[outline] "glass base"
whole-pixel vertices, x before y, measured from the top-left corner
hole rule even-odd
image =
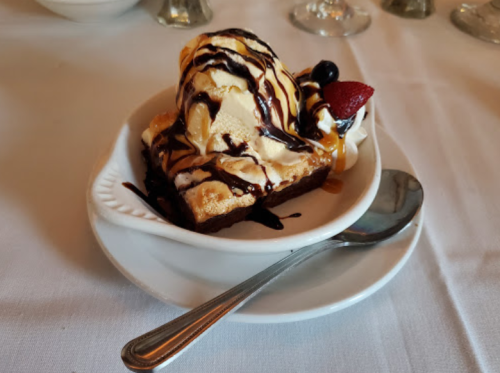
[[[158,14],[157,17],[158,22],[164,26],[188,29],[204,25],[210,22],[213,16],[213,12],[208,4],[207,0],[165,0],[162,8]]]
[[[368,13],[361,9],[350,6],[343,2],[338,3],[333,3],[326,1],[319,1],[315,3],[300,4],[293,8],[289,15],[291,22],[297,27],[305,31],[315,34],[334,37],[351,35],[359,33],[367,29],[371,23],[371,19]]]
[[[395,15],[405,18],[419,19],[423,19],[431,15],[435,11],[434,4],[434,0],[382,0],[382,8],[386,11]]]
[[[483,5],[473,5],[463,4],[453,11],[450,16],[451,20],[457,28],[458,28],[462,31],[482,40],[494,43],[500,44],[500,9],[496,7],[491,3],[488,3]]]

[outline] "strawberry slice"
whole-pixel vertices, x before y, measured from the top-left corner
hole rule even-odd
[[[323,90],[324,99],[329,104],[332,111],[338,119],[348,119],[358,111],[368,100],[374,93],[374,88],[359,82],[343,81],[335,81],[325,86]]]

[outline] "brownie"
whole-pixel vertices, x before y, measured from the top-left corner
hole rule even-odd
[[[151,165],[150,152],[146,150],[143,153],[147,166],[147,171],[145,184],[151,204],[157,211],[160,206],[159,212],[171,222],[174,224],[199,233],[213,233],[237,223],[245,220],[247,216],[257,209],[274,207],[308,192],[321,186],[326,179],[330,170],[330,166],[325,166],[317,169],[310,175],[302,178],[298,181],[279,191],[273,191],[267,195],[259,198],[255,204],[251,206],[236,208],[226,214],[216,216],[208,219],[200,223],[196,221],[193,213],[184,199],[172,184],[171,186],[164,177],[153,170]]]

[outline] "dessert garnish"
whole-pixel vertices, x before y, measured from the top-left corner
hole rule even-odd
[[[165,207],[164,215],[175,224],[202,233],[214,232],[243,220],[260,221],[279,230],[283,228],[280,218],[266,210],[321,186],[332,169],[339,173],[352,166],[357,160],[357,146],[367,135],[360,126],[365,112],[364,105],[374,90],[362,83],[338,82],[339,70],[332,61],[322,61],[313,68],[294,75],[288,71],[268,44],[249,31],[238,29],[225,29],[217,32],[202,34],[189,42],[180,54],[180,77],[176,95],[176,110],[157,115],[141,136],[145,147],[143,153],[148,169],[145,181],[147,199],[155,209]],[[298,212],[288,217],[299,217]]]
[[[334,81],[325,86],[324,93],[325,100],[329,103],[331,110],[336,117],[340,119],[348,119],[357,113],[359,109],[365,105],[368,100],[374,93],[374,89],[371,87],[359,82],[343,81],[344,82]]]
[[[317,82],[323,89],[327,84],[338,81],[339,76],[339,70],[335,63],[328,61],[323,60],[313,68],[311,72],[311,79]]]

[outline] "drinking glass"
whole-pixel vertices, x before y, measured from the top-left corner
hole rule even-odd
[[[458,8],[453,11],[450,16],[451,20],[457,28],[477,38],[490,42],[500,44],[500,0],[493,0],[488,3],[480,5],[461,4]]]
[[[297,27],[308,32],[325,36],[346,36],[359,33],[367,29],[371,22],[371,18],[367,12],[359,8],[350,6],[345,0],[318,0],[314,2],[300,4],[294,7],[289,15],[291,22]]]
[[[211,21],[213,14],[207,0],[165,0],[162,8],[158,14],[157,18],[159,23],[165,26],[170,26],[178,28],[194,28],[206,24]]]
[[[427,17],[434,13],[435,9],[433,0],[382,0],[382,8],[387,11],[391,13],[405,18],[409,18],[422,19]]]

